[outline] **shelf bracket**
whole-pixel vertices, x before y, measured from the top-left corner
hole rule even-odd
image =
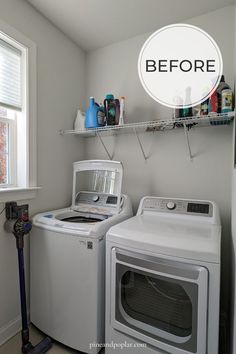
[[[96,135],[99,139],[102,145],[110,160],[114,159],[113,158],[113,157],[109,152],[100,134],[97,130],[96,133]]]
[[[185,123],[183,124],[184,128],[184,131],[187,143],[188,150],[190,159],[191,161],[193,158],[193,154],[192,156],[191,148],[190,144],[189,137],[188,129]]]
[[[139,136],[136,130],[136,128],[133,128],[133,130],[138,142],[143,156],[145,161],[148,159],[148,158],[145,153],[144,149]]]

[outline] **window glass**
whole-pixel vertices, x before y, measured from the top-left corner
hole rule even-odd
[[[21,110],[22,106],[22,81],[21,77],[22,73],[21,71],[22,67],[21,58],[21,51],[0,38],[0,99],[1,105],[5,105],[8,107],[16,109]]]
[[[180,337],[186,337],[192,334],[192,304],[189,297],[181,285],[171,281],[160,279],[138,273],[131,271],[126,271],[121,280],[121,303],[126,313],[133,319],[143,323],[167,332]]]
[[[111,171],[107,170],[90,170],[86,171],[80,171],[76,173],[76,194],[81,191],[87,191],[103,193],[112,194],[117,194],[120,192],[119,189],[119,179],[120,177],[118,172]]]
[[[14,179],[16,168],[17,170],[16,163],[15,149],[16,145],[16,137],[14,133],[15,124],[16,122],[16,118],[18,113],[17,111],[0,106],[0,185],[12,185],[15,183]]]
[[[0,121],[0,184],[7,184],[9,179],[8,173],[9,169],[8,167],[9,163],[8,158],[8,149],[9,143],[8,139],[9,135],[9,127],[7,123],[3,122]]]

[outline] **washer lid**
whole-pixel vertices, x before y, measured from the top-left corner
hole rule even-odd
[[[116,161],[100,160],[89,160],[85,161],[81,161],[73,163],[73,182],[72,205],[72,209],[77,210],[86,206],[100,208],[102,208],[102,212],[107,211],[107,214],[116,214],[120,211],[121,197],[121,192],[123,173],[123,167],[121,163]]]
[[[86,236],[93,236],[97,231],[97,235],[94,237],[100,237],[102,232],[104,232],[102,225],[101,227],[98,225],[103,223],[101,222],[106,222],[107,220],[106,216],[86,213],[82,213],[74,211],[70,208],[63,209],[51,211],[38,214],[33,217],[33,225],[43,227],[41,228],[52,230],[56,232],[68,233],[72,235],[74,234]]]
[[[148,251],[171,256],[207,262],[220,263],[220,250],[221,226],[214,224],[207,224],[199,221],[195,222],[176,218],[147,215],[138,215],[112,227],[107,234],[107,240],[117,243],[122,246],[134,248],[143,251]]]
[[[52,231],[58,234],[62,233],[63,234],[86,237],[99,239],[104,237],[110,227],[124,219],[124,218],[129,216],[129,212],[124,209],[122,213],[108,216],[97,213],[83,213],[76,211],[72,210],[72,208],[65,208],[63,209],[49,211],[38,214],[33,217],[33,225],[39,227],[43,229]]]

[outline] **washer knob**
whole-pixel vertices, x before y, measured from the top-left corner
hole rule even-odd
[[[171,202],[166,203],[168,204],[166,205],[169,210],[174,210],[176,208],[176,204],[175,203],[170,201]]]
[[[96,196],[93,196],[93,201],[96,202],[99,200],[99,196],[98,195],[94,195]]]

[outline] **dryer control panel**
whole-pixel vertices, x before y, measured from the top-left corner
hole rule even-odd
[[[212,217],[213,211],[213,205],[211,202],[199,201],[195,201],[179,199],[172,199],[152,197],[145,197],[142,201],[140,207],[142,211],[152,211],[170,213],[180,214],[193,215]]]

